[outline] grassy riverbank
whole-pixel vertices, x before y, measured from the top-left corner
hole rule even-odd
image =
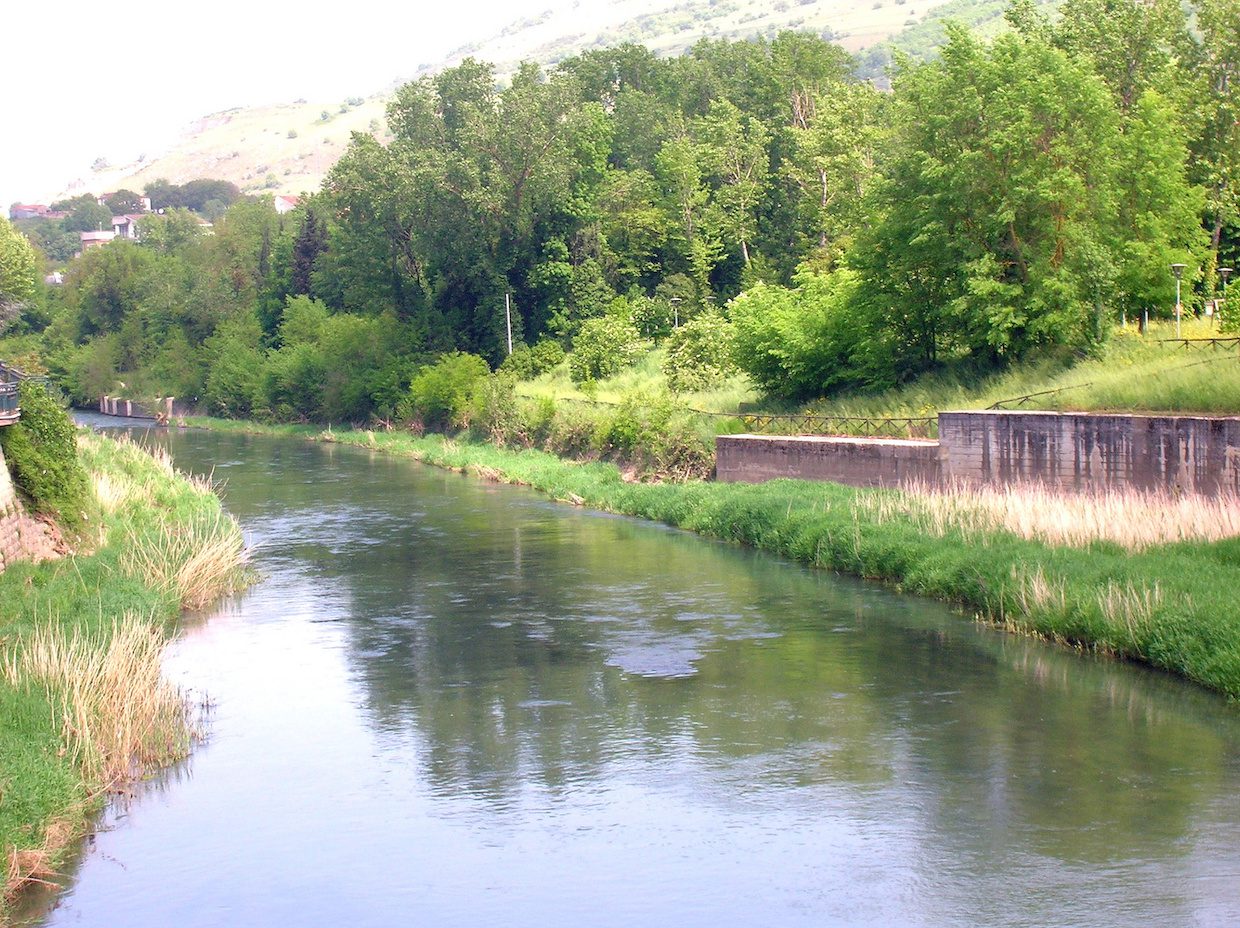
[[[192,739],[194,722],[181,694],[160,679],[160,660],[171,624],[182,609],[198,607],[234,588],[242,579],[242,534],[208,485],[177,474],[164,453],[151,454],[132,443],[83,434],[78,449],[93,486],[92,500],[80,528],[79,554],[37,565],[16,564],[0,575],[0,834],[5,902],[0,904],[0,925],[16,890],[30,882],[51,879],[61,856],[111,789],[151,768],[183,757]]]
[[[1235,504],[1118,494],[1089,501],[1017,490],[982,494],[853,489],[831,484],[783,480],[755,486],[696,482],[665,484],[627,482],[613,464],[575,464],[538,451],[517,451],[429,436],[419,438],[396,432],[340,431],[295,426],[267,427],[232,421],[202,420],[200,424],[223,430],[278,434],[356,445],[399,454],[493,480],[525,484],[572,503],[658,521],[781,554],[810,565],[886,582],[903,591],[958,603],[1002,627],[1165,668],[1233,698],[1240,698],[1240,536],[1240,512]]]

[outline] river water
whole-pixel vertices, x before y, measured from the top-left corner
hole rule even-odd
[[[1240,708],[1157,673],[1077,655],[982,628],[948,608],[649,524],[561,506],[525,489],[497,486],[360,449],[201,432],[155,433],[184,469],[214,474],[255,548],[263,580],[245,594],[187,622],[167,661],[170,675],[207,707],[207,738],[190,759],[111,807],[45,924],[55,926],[723,926],[1240,925]]]

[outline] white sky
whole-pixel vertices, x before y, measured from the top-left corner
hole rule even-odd
[[[336,102],[347,96],[367,96],[413,74],[421,63],[435,61],[463,43],[488,37],[513,20],[553,6],[552,0],[453,0],[429,3],[394,0],[300,0],[217,0],[204,4],[162,0],[125,0],[117,3],[39,0],[5,0],[0,6],[0,215],[13,202],[44,202],[67,181],[85,173],[97,156],[122,164],[143,153],[153,156],[184,127],[203,115],[230,107],[306,100]]]

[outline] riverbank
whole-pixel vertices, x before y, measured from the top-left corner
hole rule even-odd
[[[177,474],[165,453],[150,453],[131,442],[90,434],[79,436],[79,454],[90,478],[92,501],[78,530],[77,554],[38,564],[16,563],[0,575],[0,850],[3,854],[4,902],[0,904],[0,925],[5,923],[7,906],[24,885],[52,880],[65,854],[109,792],[152,769],[184,757],[192,741],[195,721],[182,695],[160,678],[160,660],[173,622],[182,610],[200,607],[244,582],[242,534],[207,483]]]
[[[991,624],[1170,671],[1233,698],[1240,698],[1240,538],[1211,536],[1207,530],[1238,518],[1234,501],[1213,502],[1116,494],[1089,502],[1019,490],[988,494],[857,489],[829,484],[784,480],[755,485],[696,482],[665,484],[627,482],[614,464],[576,464],[545,453],[390,432],[335,430],[304,426],[264,426],[228,420],[195,420],[195,424],[222,430],[279,435],[372,448],[497,481],[524,484],[571,503],[657,521],[784,555],[809,565],[887,583],[901,591],[959,604]]]

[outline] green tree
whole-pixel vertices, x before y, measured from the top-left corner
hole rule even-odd
[[[665,193],[668,211],[674,218],[674,239],[681,250],[697,290],[696,296],[699,301],[708,302],[712,296],[710,275],[723,256],[723,246],[717,228],[707,221],[707,212],[710,201],[710,190],[704,179],[699,147],[686,133],[665,141],[656,159],[657,175]]]
[[[9,327],[21,312],[26,303],[34,297],[38,278],[38,261],[36,253],[26,237],[16,230],[7,219],[0,218],[0,334]]]
[[[112,211],[106,206],[98,203],[95,197],[89,194],[85,194],[52,204],[52,209],[67,212],[68,216],[62,221],[63,229],[68,232],[73,232],[109,230],[111,226]]]
[[[135,214],[143,212],[144,208],[141,195],[134,191],[124,188],[110,194],[106,197],[104,205],[115,215],[130,214]]]
[[[138,239],[142,246],[164,254],[178,253],[201,237],[203,229],[197,217],[185,208],[171,208],[160,214],[151,214],[143,216],[138,222]]]
[[[877,175],[878,151],[883,137],[881,112],[883,108],[882,96],[869,84],[839,82],[821,90],[817,96],[797,95],[796,120],[792,128],[792,149],[784,169],[797,190],[799,227],[797,231],[803,254],[815,249],[830,262],[840,256],[867,218],[865,199]]]
[[[715,188],[712,198],[712,218],[720,239],[739,246],[745,265],[750,263],[749,245],[757,233],[758,212],[766,194],[769,169],[768,143],[770,139],[769,132],[759,119],[744,117],[736,106],[726,101],[715,101],[696,128],[702,158],[715,180]]]
[[[865,377],[860,349],[870,338],[857,324],[852,312],[859,285],[857,275],[846,269],[826,275],[804,271],[798,275],[795,289],[758,284],[728,303],[727,312],[732,325],[733,360],[768,395],[788,399],[801,400],[860,383]]]
[[[574,382],[581,383],[600,380],[612,376],[635,361],[641,355],[643,344],[635,327],[627,317],[615,314],[587,320],[573,341],[573,349],[568,358],[570,375]]]
[[[1202,118],[1202,126],[1193,146],[1194,157],[1192,167],[1194,177],[1206,190],[1205,220],[1210,236],[1210,270],[1217,266],[1225,229],[1229,227],[1240,232],[1240,0],[1202,0],[1197,6],[1197,23],[1201,36],[1197,69],[1196,108]],[[1215,276],[1211,272],[1209,282],[1212,291]]]
[[[970,356],[987,363],[1020,357],[1039,345],[1084,346],[1095,336],[1099,288],[1113,262],[1116,221],[1114,170],[1120,140],[1118,116],[1106,87],[1089,71],[1040,39],[1008,34],[986,47],[956,27],[939,61],[907,68],[898,76],[896,134],[889,177],[876,197],[881,219],[853,254],[863,279],[858,313],[890,349],[894,376],[906,377],[946,359]]]
[[[422,368],[412,379],[410,390],[413,411],[427,427],[437,428],[469,425],[462,420],[469,407],[475,386],[491,372],[484,358],[462,352],[452,352],[442,356],[433,364]]]

